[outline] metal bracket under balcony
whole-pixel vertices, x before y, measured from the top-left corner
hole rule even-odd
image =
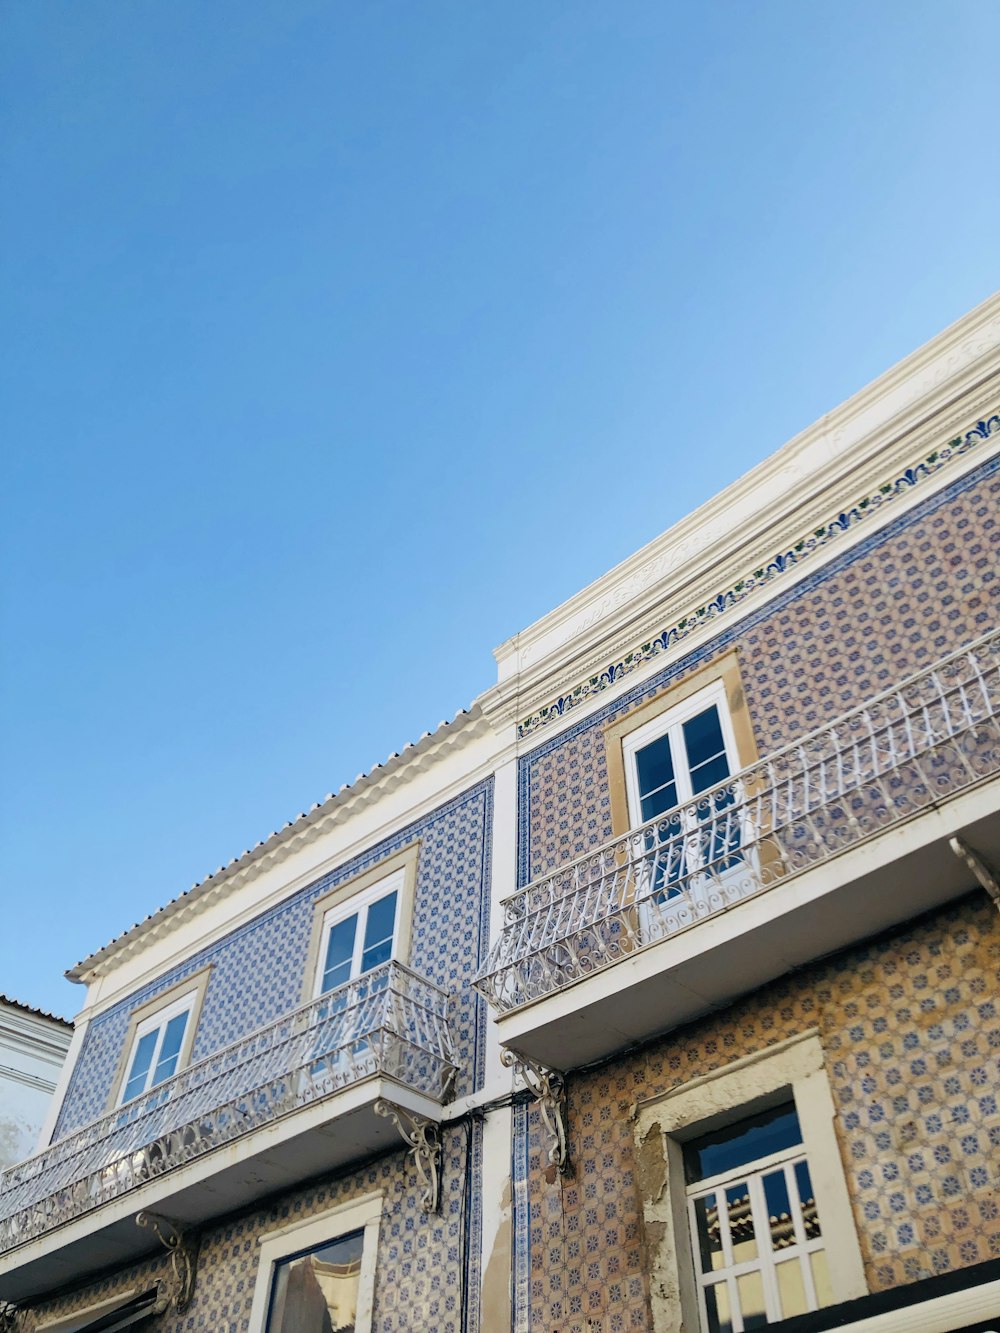
[[[438,1122],[456,1072],[445,993],[400,964],[391,961],[193,1065],[139,1097],[8,1170],[0,1178],[0,1301],[23,1302],[113,1263],[123,1263],[156,1247],[156,1236],[135,1226],[137,1212],[169,1216],[174,1236],[267,1195],[399,1144],[397,1133],[375,1110],[383,1100],[428,1123]]]
[[[797,966],[926,911],[975,886],[980,876],[949,845],[956,836],[978,851],[982,864],[1000,864],[1000,632],[996,631],[731,778],[728,782],[538,879],[505,901],[505,923],[475,984],[499,1015],[500,1041],[543,1065],[571,1068],[685,1022]]]

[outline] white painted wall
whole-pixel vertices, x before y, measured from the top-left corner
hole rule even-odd
[[[61,1021],[0,997],[0,1169],[33,1154],[72,1036],[72,1026]]]

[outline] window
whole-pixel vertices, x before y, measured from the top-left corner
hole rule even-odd
[[[703,1328],[709,1333],[738,1333],[815,1310],[832,1302],[823,1237],[795,1105],[790,1101],[684,1144],[689,1219]]]
[[[392,959],[406,962],[420,844],[416,841],[357,877],[336,886],[315,902],[313,927],[302,999],[307,1002],[337,988]]]
[[[725,733],[731,731],[721,683],[700,692],[691,699],[633,733],[625,743],[625,750],[631,761],[628,769],[630,813],[634,824],[645,823],[691,799],[698,794],[722,783],[739,764],[734,759],[735,741]]]
[[[319,961],[316,980],[316,995],[324,994],[373,969],[395,957],[403,872],[399,870],[362,893],[354,895],[347,904],[329,909],[323,916]]]
[[[637,1109],[636,1137],[646,1195],[643,1205],[649,1234],[659,1238],[649,1253],[656,1281],[651,1283],[654,1333],[684,1325],[705,1333],[744,1333],[805,1312],[868,1294],[834,1127],[834,1111],[818,1036],[812,1030],[691,1082]]]
[[[371,1333],[376,1259],[383,1197],[379,1192],[336,1207],[319,1216],[297,1222],[262,1237],[260,1262],[249,1322],[250,1333]]]
[[[693,803],[696,796],[721,785],[740,766],[724,688],[720,680],[629,734],[623,742],[630,823],[634,827],[658,820],[645,836],[657,887],[676,885],[701,871],[721,874],[741,864],[741,808],[732,789],[728,787],[708,801]],[[686,886],[697,890],[698,883]]]
[[[364,1233],[359,1231],[319,1245],[278,1261],[274,1269],[266,1328],[268,1333],[355,1333]]]
[[[177,1071],[187,1029],[197,993],[193,990],[137,1026],[120,1099],[123,1104],[170,1077]]]
[[[132,1011],[117,1071],[111,1087],[108,1106],[109,1110],[133,1101],[147,1091],[171,1078],[189,1063],[200,1013],[211,974],[210,966],[157,995]]]
[[[758,756],[739,668],[738,650],[733,648],[608,724],[605,734],[613,830],[616,836],[676,807],[757,760]],[[646,751],[637,762],[638,751]]]

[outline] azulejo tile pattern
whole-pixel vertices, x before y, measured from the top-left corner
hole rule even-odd
[[[609,722],[736,644],[759,750],[763,754],[794,739],[995,626],[1000,602],[1000,458],[995,458],[910,511],[695,651],[583,720],[548,739],[519,760],[519,882],[523,884],[613,836],[603,728]]]
[[[636,1103],[813,1027],[819,1030],[836,1111],[836,1127],[870,1289],[876,1291],[1000,1256],[1000,1113],[997,1090],[1000,1067],[1000,923],[985,894],[977,893],[905,930],[785,978],[726,1010],[599,1069],[572,1076],[568,1085],[568,1130],[575,1175],[548,1186],[540,1128],[533,1114],[522,1112],[515,1155],[517,1333],[588,1333],[650,1328],[641,1199],[637,1196],[631,1107]]]
[[[481,1131],[459,1123],[443,1132],[442,1211],[428,1220],[420,1211],[421,1185],[409,1157],[401,1152],[377,1159],[336,1180],[325,1180],[279,1199],[270,1208],[244,1213],[202,1233],[194,1300],[183,1314],[164,1314],[157,1324],[158,1333],[246,1333],[258,1269],[260,1238],[268,1232],[373,1191],[383,1191],[385,1199],[378,1251],[374,1324],[379,1333],[475,1333],[479,1326],[479,1240],[468,1181],[478,1179],[481,1169]],[[34,1309],[35,1323],[52,1320],[134,1286],[150,1286],[165,1273],[165,1261],[158,1258],[115,1274],[87,1289]]]
[[[468,1093],[481,1083],[486,1019],[485,1005],[469,986],[487,944],[493,779],[489,779],[277,905],[95,1019],[89,1030],[60,1115],[57,1136],[63,1136],[104,1112],[133,1008],[211,963],[213,967],[191,1058],[198,1059],[281,1016],[301,1003],[315,900],[337,885],[364,871],[416,839],[421,839],[415,896],[410,961],[414,969],[444,988],[451,995],[450,1024],[459,1055],[458,1095]]]
[[[518,725],[518,736],[527,737],[612,685],[744,600],[759,588],[781,578],[845,533],[871,517],[893,501],[923,484],[951,463],[1000,431],[1000,414],[988,416],[957,437],[882,486],[873,494],[863,497],[819,528],[799,539],[790,549],[776,554],[766,565],[747,573],[737,583],[664,630],[625,657],[522,720]]]

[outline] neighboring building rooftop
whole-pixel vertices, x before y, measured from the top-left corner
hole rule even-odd
[[[72,1028],[72,1021],[63,1017],[24,1003],[0,992],[0,1004],[8,1006],[35,1017],[55,1023],[68,1028]]]

